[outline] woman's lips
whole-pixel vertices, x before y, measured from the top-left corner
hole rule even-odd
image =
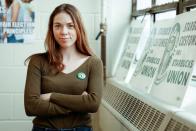
[[[63,42],[65,42],[69,41],[69,38],[61,38],[59,39]]]

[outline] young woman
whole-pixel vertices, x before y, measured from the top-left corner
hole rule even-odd
[[[38,54],[34,55],[29,58],[30,60],[28,67],[26,82],[24,99],[25,105],[25,111],[28,116],[36,116],[33,122],[33,127],[32,131],[92,131],[91,118],[89,113],[93,113],[97,111],[101,101],[103,82],[103,67],[100,59],[93,55],[88,45],[86,34],[78,10],[73,5],[67,4],[63,4],[55,8],[50,17],[49,22],[47,35],[45,41],[46,53]]]

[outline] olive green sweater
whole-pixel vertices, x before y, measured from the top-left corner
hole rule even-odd
[[[101,101],[102,92],[103,84],[103,68],[101,60],[95,56],[91,56],[81,65],[77,69],[70,73],[64,74],[66,73],[55,71],[55,68],[49,64],[46,54],[38,54],[31,57],[28,67],[25,89],[24,101],[26,114],[29,116],[36,116],[34,120],[33,119],[33,124],[38,126],[54,128],[70,128],[80,126],[86,126],[91,127],[91,115],[88,113],[93,113],[97,111]],[[40,99],[40,95],[45,93],[52,93],[50,100],[51,101],[47,101]],[[84,91],[88,92],[88,95],[81,95]]]

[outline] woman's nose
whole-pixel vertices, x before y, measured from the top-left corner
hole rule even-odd
[[[67,27],[63,27],[61,30],[61,33],[64,34],[68,34],[68,32],[69,32]]]

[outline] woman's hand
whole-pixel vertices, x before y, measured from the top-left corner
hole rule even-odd
[[[83,95],[87,95],[89,94],[85,91],[81,94]]]
[[[40,97],[43,101],[44,100],[49,101],[52,93],[47,93],[45,94],[41,94]]]

